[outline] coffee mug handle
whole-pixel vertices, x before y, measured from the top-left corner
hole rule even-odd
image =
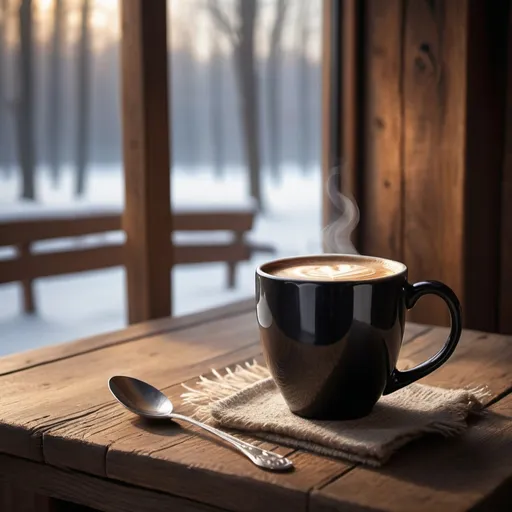
[[[425,281],[412,284],[407,283],[404,288],[405,298],[405,304],[407,309],[411,309],[416,303],[419,298],[427,294],[433,294],[438,296],[444,300],[448,306],[451,318],[451,329],[447,340],[444,345],[436,354],[426,361],[409,370],[400,371],[395,368],[389,378],[383,394],[388,394],[398,390],[424,377],[434,371],[447,361],[452,354],[459,341],[461,334],[461,307],[458,299],[455,294],[449,287],[442,283],[437,281]]]

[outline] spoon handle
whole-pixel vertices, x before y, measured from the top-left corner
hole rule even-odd
[[[256,465],[267,470],[278,471],[284,471],[292,468],[293,464],[289,459],[274,453],[262,449],[258,447],[240,440],[218,429],[187,416],[175,413],[172,413],[168,416],[173,419],[185,421],[203,429],[227,442],[237,449],[248,458]]]

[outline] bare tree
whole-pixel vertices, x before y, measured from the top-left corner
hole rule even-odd
[[[77,99],[78,99],[76,160],[76,178],[75,195],[82,196],[85,191],[85,176],[87,164],[89,135],[89,117],[90,95],[90,47],[89,32],[90,0],[83,0],[81,10],[81,33],[78,45],[77,74]]]
[[[276,12],[273,26],[271,31],[269,55],[267,61],[267,107],[269,160],[270,170],[275,181],[279,182],[281,178],[280,169],[281,148],[280,111],[281,103],[280,98],[281,88],[281,58],[282,54],[281,45],[282,36],[288,4],[287,0],[277,0],[276,5]]]
[[[182,128],[185,134],[186,140],[185,148],[186,152],[185,158],[190,170],[196,171],[199,157],[198,152],[199,141],[198,132],[197,93],[197,64],[193,44],[194,40],[192,31],[186,30],[182,27],[183,33],[181,78],[183,83],[183,87],[184,95],[183,100],[185,104],[186,112],[182,122]]]
[[[17,113],[16,117],[18,129],[18,157],[21,168],[22,180],[22,189],[21,198],[35,200],[35,185],[34,181],[35,161],[34,126],[34,78],[33,67],[32,0],[21,0],[18,19],[20,40],[18,61],[19,69],[19,95],[17,105]]]
[[[209,81],[210,91],[210,96],[209,100],[213,162],[215,175],[220,178],[224,175],[225,157],[223,112],[224,108],[223,101],[223,65],[224,59],[220,49],[216,34],[214,34],[211,42],[212,50],[209,61],[210,73]]]
[[[48,123],[47,131],[48,143],[48,160],[52,176],[53,185],[57,186],[60,174],[60,151],[61,129],[61,115],[62,89],[61,85],[62,77],[62,72],[61,68],[63,57],[62,53],[64,18],[64,0],[54,0],[53,23],[53,31],[51,44],[50,59],[49,65],[50,69],[50,75],[48,89],[48,113],[47,117]]]
[[[309,0],[301,0],[299,15],[300,17],[298,25],[299,51],[298,74],[298,92],[297,96],[298,100],[298,106],[297,110],[299,117],[297,125],[298,129],[298,154],[299,164],[302,168],[304,175],[307,171],[310,157],[311,121],[308,107],[310,99],[311,84],[310,83],[310,73],[307,52],[311,32],[309,21],[310,12],[309,5]]]
[[[0,3],[0,165],[7,174],[8,163],[6,156],[6,140],[7,136],[6,119],[6,112],[5,83],[6,69],[5,60],[6,32],[7,4],[7,0],[1,0]]]
[[[241,105],[241,112],[245,155],[249,172],[250,195],[255,199],[259,211],[263,211],[263,204],[261,190],[261,175],[258,103],[259,95],[256,65],[255,46],[255,29],[258,12],[258,0],[237,0],[237,27],[233,27],[228,18],[220,8],[216,0],[209,0],[208,4],[210,12],[217,25],[226,35],[232,43],[234,51],[234,62]]]

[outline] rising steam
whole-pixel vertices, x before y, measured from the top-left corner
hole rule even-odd
[[[324,228],[323,235],[324,251],[330,253],[358,254],[351,240],[352,233],[357,226],[359,221],[359,210],[355,200],[340,192],[339,189],[339,180],[340,176],[339,172],[333,172],[328,180],[326,187],[328,197],[335,208],[339,213],[339,217],[333,222]]]

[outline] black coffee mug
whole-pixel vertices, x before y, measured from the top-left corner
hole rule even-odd
[[[319,419],[352,419],[368,415],[380,397],[393,392],[427,375],[441,366],[453,353],[461,334],[461,309],[457,297],[449,287],[440,282],[428,281],[411,284],[407,283],[407,267],[400,263],[373,257],[371,259],[396,266],[398,272],[380,278],[350,281],[307,280],[273,275],[270,270],[277,264],[316,260],[338,258],[344,263],[343,255],[320,255],[304,257],[287,258],[263,264],[256,271],[256,290],[257,316],[264,355],[269,369],[291,412],[304,417]],[[447,303],[451,317],[451,330],[445,345],[430,359],[409,370],[399,371],[396,367],[404,332],[406,310],[412,308],[420,297],[427,294],[437,295]],[[350,255],[351,259],[368,261],[368,257]]]

